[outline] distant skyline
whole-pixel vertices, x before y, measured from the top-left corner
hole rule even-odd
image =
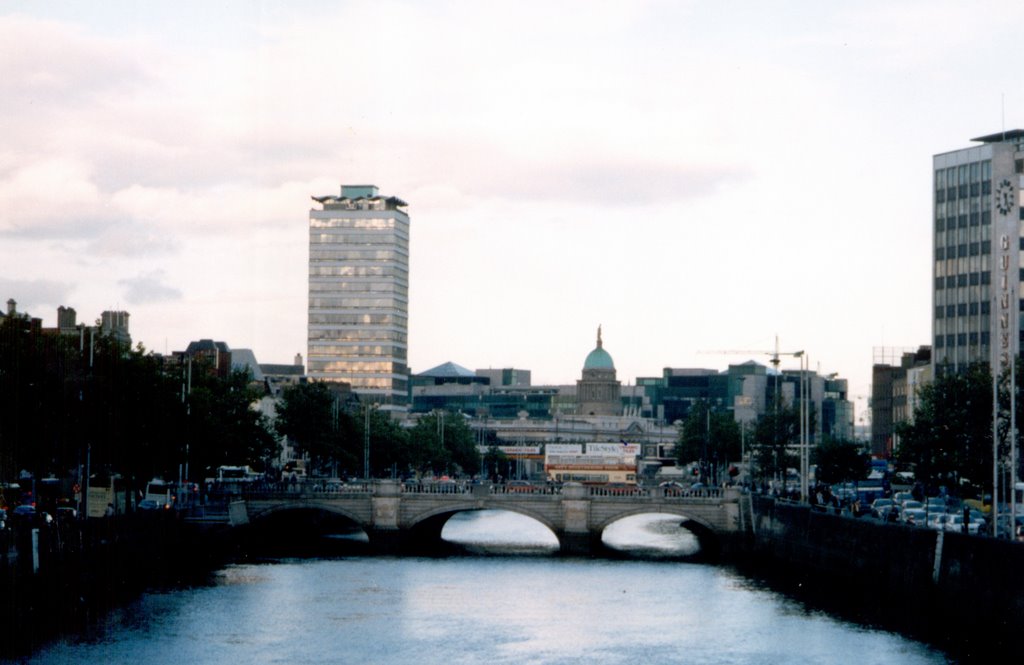
[[[110,308],[130,311],[132,338],[157,352],[181,350],[193,339],[211,338],[254,351],[260,362],[285,363],[306,350],[308,218],[313,196],[336,193],[341,183],[369,183],[408,202],[411,225],[409,365],[417,373],[449,360],[471,368],[530,368],[535,384],[574,383],[600,326],[623,383],[673,367],[721,368],[750,359],[767,364],[768,354],[713,354],[708,351],[745,350],[807,350],[814,369],[848,378],[860,425],[869,392],[873,347],[930,344],[931,156],[970,145],[970,138],[1024,125],[1024,94],[1017,66],[1024,6],[1014,2],[708,3],[680,1],[475,3],[462,0],[431,2],[12,2],[0,7],[0,128],[0,295],[54,326],[58,305],[74,306],[83,322]]]

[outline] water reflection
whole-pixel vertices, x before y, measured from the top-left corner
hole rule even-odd
[[[418,665],[554,663],[558,664],[713,663],[744,665],[790,662],[825,664],[929,664],[946,662],[942,653],[892,633],[855,626],[820,613],[801,611],[801,604],[764,589],[752,589],[728,569],[674,562],[490,556],[445,559],[425,558],[358,557],[326,560],[285,560],[269,565],[235,565],[222,571],[213,587],[146,595],[128,608],[109,617],[98,633],[85,640],[66,639],[49,647],[27,662],[48,665],[68,663],[281,663],[414,663]]]
[[[470,552],[480,554],[555,554],[559,548],[558,539],[546,526],[534,519],[514,512],[498,510],[480,510],[459,513],[450,518],[443,528],[441,536],[446,541],[460,546]]]
[[[617,552],[640,556],[657,558],[666,557],[684,557],[696,555],[700,550],[697,538],[688,530],[680,526],[682,520],[677,516],[649,514],[629,517],[615,522],[605,529],[602,539],[605,546]]]
[[[545,526],[532,518],[512,512],[499,510],[465,511],[452,517],[446,524],[442,532],[442,538],[473,553],[484,554],[555,554],[559,548],[557,537]],[[681,558],[697,554],[700,550],[697,538],[688,530],[681,526],[681,517],[655,514],[625,517],[606,528],[602,537],[603,544],[616,553],[646,558]]]

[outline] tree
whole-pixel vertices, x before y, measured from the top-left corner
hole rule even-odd
[[[500,473],[500,469],[505,468],[508,462],[508,456],[496,445],[491,445],[485,454],[483,460],[483,467],[481,471],[495,482],[497,482],[497,477]]]
[[[958,373],[947,366],[939,366],[935,380],[920,389],[913,422],[898,423],[896,429],[900,444],[895,452],[898,464],[913,470],[917,479],[929,487],[945,486],[952,493],[992,491],[992,376],[987,364],[977,363]]]
[[[816,479],[820,482],[832,484],[850,481],[859,481],[866,478],[870,467],[870,456],[858,443],[841,440],[827,440],[814,450],[814,462],[817,466]]]
[[[760,416],[755,424],[754,437],[754,459],[759,475],[762,479],[771,478],[784,478],[788,468],[799,466],[799,456],[790,453],[790,448],[799,444],[800,424],[799,410],[795,406],[787,407],[777,404],[774,409]]]
[[[288,437],[298,451],[309,456],[314,468],[337,464],[344,469],[362,469],[362,441],[354,418],[340,406],[337,395],[326,382],[310,382],[287,387],[278,403],[276,426],[278,432]]]
[[[702,480],[708,480],[707,474],[725,465],[731,460],[739,460],[742,446],[740,428],[730,411],[714,411],[707,400],[700,400],[693,405],[686,418],[680,426],[676,449],[677,462],[681,467],[696,461],[701,461]]]
[[[385,412],[367,405],[364,412],[355,418],[355,430],[358,441],[365,443],[366,428],[369,423],[369,458],[372,477],[385,477],[405,474],[410,469],[410,453],[407,432]]]
[[[203,470],[208,478],[213,475],[217,467],[224,465],[249,465],[258,470],[263,470],[267,461],[278,454],[278,444],[265,417],[251,407],[261,394],[251,381],[251,375],[248,371],[234,370],[224,380],[211,372],[203,371],[201,363],[197,372],[194,366],[192,388],[188,397],[189,411],[189,456],[196,470]]]
[[[411,462],[412,466],[421,471],[430,471],[436,474],[454,471],[454,466],[468,474],[477,474],[480,468],[480,459],[475,446],[471,430],[462,415],[454,412],[434,412],[421,417],[409,433]]]

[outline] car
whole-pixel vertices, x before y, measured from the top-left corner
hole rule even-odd
[[[144,511],[156,511],[160,509],[161,505],[156,501],[152,499],[144,499],[138,503],[137,510]]]
[[[959,513],[947,515],[944,525],[945,531],[963,533],[963,515]],[[979,530],[983,528],[984,520],[980,520],[972,519],[968,524],[968,534],[978,534]]]
[[[506,483],[506,490],[509,492],[517,492],[528,493],[532,491],[533,485],[527,481],[523,480],[511,480]]]
[[[926,511],[922,508],[905,508],[901,513],[901,521],[907,525],[924,526],[926,522]]]
[[[893,509],[894,505],[893,499],[885,498],[875,499],[871,504],[870,511],[872,516],[884,519],[888,512]]]
[[[900,504],[908,500],[913,500],[913,496],[911,492],[900,491],[902,492],[897,492],[893,495],[893,499],[895,503]]]

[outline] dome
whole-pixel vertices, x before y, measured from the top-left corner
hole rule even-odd
[[[613,361],[610,355],[603,348],[599,347],[591,351],[586,358],[583,369],[614,369]]]
[[[583,370],[594,369],[603,369],[614,370],[614,364],[610,354],[603,349],[603,344],[601,334],[601,328],[599,325],[597,337],[597,347],[588,354],[585,361]]]

